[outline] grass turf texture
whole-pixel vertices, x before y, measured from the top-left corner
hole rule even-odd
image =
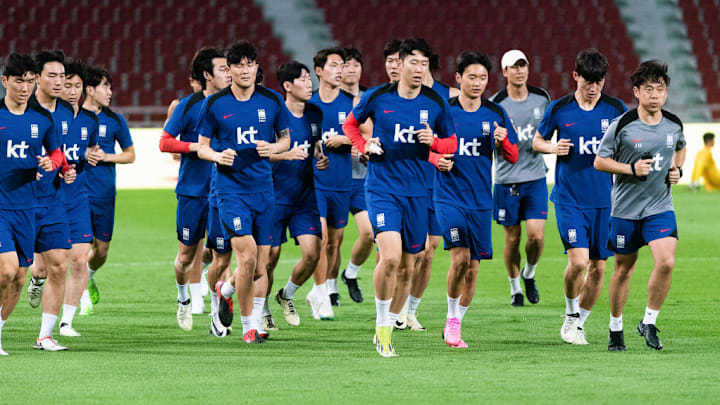
[[[716,322],[720,304],[716,285],[720,240],[720,194],[691,193],[684,187],[677,187],[674,194],[680,233],[673,286],[657,321],[664,347],[660,353],[647,348],[634,329],[643,314],[652,259],[648,248],[642,248],[624,316],[627,353],[608,353],[607,344],[609,311],[607,285],[614,264],[609,260],[603,292],[586,324],[589,346],[565,345],[558,336],[564,310],[562,276],[566,261],[551,212],[546,228],[546,246],[536,274],[541,294],[540,304],[509,308],[509,287],[502,260],[503,232],[499,226],[492,227],[496,259],[480,264],[477,293],[463,323],[463,337],[470,349],[449,349],[440,338],[446,311],[445,278],[450,258],[441,248],[435,258],[432,280],[417,313],[428,332],[395,331],[394,338],[400,358],[382,359],[372,345],[375,312],[372,283],[372,256],[359,275],[366,301],[359,305],[350,301],[345,286],[340,282],[341,306],[335,309],[336,321],[314,321],[303,300],[310,287],[304,285],[295,296],[302,322],[298,328],[287,326],[275,301],[270,305],[280,329],[265,345],[246,345],[241,341],[239,317],[235,334],[220,340],[208,334],[208,315],[194,315],[194,330],[183,333],[176,324],[176,291],[172,268],[177,244],[175,237],[175,198],[172,191],[119,191],[115,232],[108,263],[95,275],[102,295],[93,317],[75,317],[74,327],[84,336],[77,338],[56,337],[71,350],[54,354],[31,349],[40,327],[40,309],[30,309],[24,290],[19,304],[2,331],[2,344],[11,357],[0,358],[0,403],[156,403],[255,402],[370,403],[430,401],[554,403],[565,398],[593,403],[660,402],[710,402],[720,394],[720,325]],[[291,243],[285,245],[273,291],[283,286],[300,251]],[[352,223],[346,228],[341,268],[346,265],[357,230]]]

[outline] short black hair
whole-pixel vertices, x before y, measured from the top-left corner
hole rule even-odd
[[[71,61],[67,62],[65,68],[66,78],[70,78],[74,76],[78,76],[84,83],[85,79],[87,67],[81,60],[76,59]]]
[[[431,58],[433,54],[432,50],[429,44],[422,38],[408,38],[403,40],[398,51],[400,59],[403,59],[407,56],[413,54],[414,51],[418,51],[428,58]]]
[[[37,53],[34,58],[35,64],[35,73],[40,74],[43,69],[45,64],[52,62],[56,62],[60,63],[65,67],[65,56],[63,51],[55,49],[56,50],[44,50]]]
[[[323,49],[317,52],[313,59],[313,63],[315,68],[324,68],[325,65],[329,56],[334,54],[340,56],[345,62],[346,58],[346,54],[344,48],[338,47],[333,47],[329,48]]]
[[[632,74],[631,77],[631,82],[634,87],[639,87],[645,83],[660,83],[661,78],[668,87],[670,84],[670,78],[668,74],[668,66],[664,62],[657,60],[647,60],[649,61],[642,62]]]
[[[348,48],[344,48],[345,54],[345,61],[350,61],[351,59],[355,59],[361,66],[363,63],[363,56],[361,52],[357,48],[351,47],[346,47]]]
[[[440,57],[438,54],[434,54],[430,56],[429,61],[429,69],[432,71],[436,71],[440,69]]]
[[[5,66],[2,75],[8,78],[11,76],[23,77],[28,72],[35,74],[35,63],[32,57],[26,54],[14,52],[8,55],[5,59]]]
[[[210,47],[203,47],[197,51],[192,60],[191,65],[191,77],[200,83],[202,90],[206,89],[206,80],[204,76],[204,72],[208,72],[212,76],[214,76],[213,72],[214,66],[212,60],[215,58],[225,58],[224,52],[222,49]]]
[[[277,79],[280,87],[285,91],[283,86],[284,82],[288,82],[292,83],[296,79],[302,76],[303,69],[309,73],[310,73],[309,68],[305,65],[298,61],[290,61],[280,66],[277,71]]]
[[[466,51],[457,56],[456,61],[456,72],[462,76],[462,75],[467,67],[473,64],[478,64],[483,65],[486,69],[489,74],[492,69],[492,64],[490,58],[484,53],[479,52],[475,51]]]
[[[264,76],[264,72],[261,66],[258,65],[256,76],[255,84],[257,85],[261,85],[263,84]]]
[[[101,84],[103,79],[107,80],[108,84],[112,84],[112,77],[110,73],[104,68],[99,66],[88,66],[86,69],[86,74],[85,79],[83,83],[84,87],[96,87]]]
[[[704,144],[706,144],[715,139],[715,134],[711,132],[707,132],[703,134],[703,140]]]
[[[395,39],[389,42],[384,46],[383,53],[385,59],[389,56],[395,53],[398,53],[401,45],[402,41],[398,40],[399,39]]]
[[[229,47],[226,53],[227,63],[230,65],[239,64],[243,59],[247,59],[249,61],[256,61],[258,54],[257,48],[253,44],[246,40],[241,40],[236,42]]]
[[[597,83],[604,79],[608,70],[608,61],[606,57],[595,48],[589,48],[578,53],[575,62],[575,72],[587,81],[591,83]]]

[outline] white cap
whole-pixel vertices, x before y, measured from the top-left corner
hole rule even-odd
[[[529,62],[526,56],[522,51],[515,49],[505,52],[501,59],[501,68],[505,69],[516,64],[518,60],[523,60],[528,63]]]

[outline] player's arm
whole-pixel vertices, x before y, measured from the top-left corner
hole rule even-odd
[[[667,183],[672,184],[678,184],[679,181],[683,174],[682,167],[685,161],[686,157],[686,148],[685,144],[683,140],[679,150],[676,149],[673,155],[673,163],[668,173],[667,179]]]
[[[117,154],[105,153],[103,160],[105,162],[120,164],[129,164],[134,162],[136,157],[134,147],[135,146],[131,145],[129,147],[122,149],[122,152]]]
[[[211,139],[205,136],[199,135],[198,140],[198,149],[197,153],[199,158],[211,162],[226,166],[232,166],[234,159],[237,154],[235,150],[228,148],[221,152],[217,152],[210,146]]]
[[[168,110],[168,118],[165,123],[159,143],[160,152],[173,153],[182,153],[197,152],[197,142],[187,142],[176,139],[182,132],[186,130],[189,125],[185,120],[185,116],[183,113],[184,108],[178,109],[176,108],[180,103],[175,99]],[[184,99],[182,103],[187,103]]]
[[[286,128],[278,132],[277,137],[275,142],[271,143],[264,141],[260,140],[255,142],[257,152],[260,157],[265,157],[269,158],[274,155],[287,151],[290,145],[289,129]]]
[[[497,122],[494,122],[494,132],[493,134],[496,147],[501,152],[503,159],[509,163],[514,164],[518,161],[519,155],[519,151],[517,146],[518,138],[509,116],[507,114],[503,108],[503,114],[504,126],[499,125]]]
[[[180,100],[177,99],[173,99],[168,108],[166,121],[165,122],[163,126],[167,125],[174,111],[179,103]]]
[[[536,132],[532,145],[534,151],[545,154],[555,154],[559,156],[565,156],[569,154],[571,147],[575,145],[571,143],[569,139],[560,139],[557,143],[553,143],[551,140],[547,140],[538,132]]]

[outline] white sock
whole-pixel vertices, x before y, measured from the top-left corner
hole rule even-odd
[[[190,283],[189,286],[190,293],[192,298],[195,299],[201,300],[202,298],[202,287],[201,283]]]
[[[216,313],[218,312],[219,304],[219,299],[217,294],[214,290],[210,292],[211,296],[211,312]]]
[[[85,289],[82,294],[81,299],[81,303],[87,305],[91,305],[91,300],[89,296],[89,291],[86,289]]]
[[[535,272],[536,266],[537,268],[537,263],[533,265],[528,264],[527,262],[523,271],[523,277],[527,279],[531,279],[534,278]]]
[[[579,313],[579,297],[573,298],[568,298],[567,296],[565,297],[566,303],[566,314],[569,315]]]
[[[89,265],[89,263],[87,267],[89,274],[89,278],[91,281],[94,277],[95,272],[96,274],[96,270],[91,269]]]
[[[61,324],[65,323],[71,326],[72,326],[72,322],[78,306],[66,305],[64,303],[63,307],[63,311],[61,320]]]
[[[659,310],[655,310],[651,309],[648,307],[646,307],[645,314],[642,323],[645,324],[655,324],[659,313]]]
[[[519,276],[515,278],[510,278],[508,275],[508,278],[510,283],[510,287],[511,295],[514,295],[522,292],[520,285],[520,278]]]
[[[315,284],[314,286],[315,292],[321,296],[325,296],[329,295],[327,286],[327,282],[320,284]]]
[[[408,314],[415,314],[420,302],[422,298],[417,298],[409,294],[408,299]]]
[[[459,301],[459,297],[457,298],[453,298],[448,295],[447,296],[447,304],[448,308],[447,313],[447,319],[454,318],[459,318],[459,313],[458,309]]]
[[[241,316],[241,322],[243,331],[243,335],[245,334],[252,329],[252,316]]]
[[[229,281],[223,283],[221,289],[221,293],[224,298],[231,298],[234,293],[235,293],[235,289],[231,284]]]
[[[384,325],[387,326],[394,326],[399,316],[399,313],[396,313],[388,312],[388,317],[389,325]]]
[[[337,279],[327,279],[326,283],[328,294],[339,293],[339,291],[337,285]]]
[[[458,304],[459,319],[462,321],[469,307],[460,305]]]
[[[263,306],[262,314],[263,318],[265,316],[272,315],[269,309],[269,303],[268,305],[269,300],[266,298],[265,298]]]
[[[0,315],[0,335],[1,337],[2,329],[6,321],[5,319],[4,321]],[[0,342],[0,351],[2,351],[2,347]],[[1,305],[0,308],[0,312],[2,308],[2,306]]]
[[[385,300],[381,300],[375,296],[376,310],[376,326],[380,327],[387,326],[391,326],[391,323],[389,321],[389,310],[392,299]]]
[[[282,296],[286,299],[292,299],[295,293],[299,288],[300,286],[295,284],[289,279],[286,285],[283,289]]]
[[[58,317],[57,315],[48,314],[46,313],[42,313],[42,317],[40,331],[38,339],[42,339],[47,337],[51,337]]]
[[[579,313],[580,315],[579,320],[578,327],[583,328],[584,328],[584,324],[591,312],[590,310],[587,310],[581,307],[579,307]]]
[[[183,303],[189,300],[190,298],[188,288],[188,283],[187,283],[183,285],[179,284],[176,282],[178,292],[177,297],[177,301],[181,303]]]
[[[611,315],[610,318],[610,322],[609,326],[610,330],[615,332],[623,330],[623,326],[622,315],[621,313],[620,317],[616,318]]]
[[[266,300],[264,297],[253,297],[253,306],[252,315],[253,321],[257,324],[252,328],[260,330],[262,325],[261,321],[263,308]]]
[[[353,261],[349,261],[347,266],[345,270],[345,277],[348,279],[356,279],[361,267],[360,265],[356,265],[351,262]]]

